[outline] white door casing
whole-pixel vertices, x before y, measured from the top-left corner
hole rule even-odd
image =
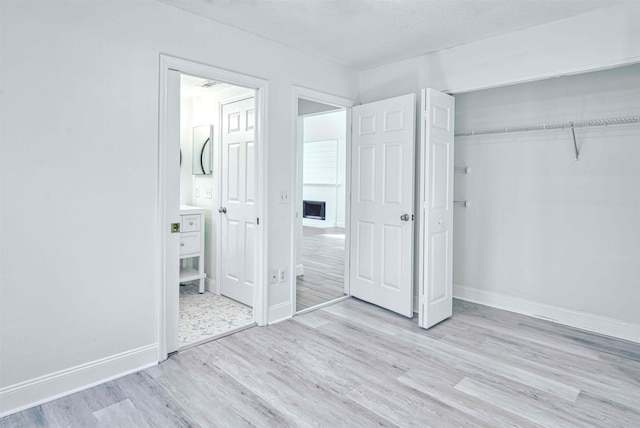
[[[352,113],[352,169],[351,194],[350,291],[353,296],[409,317],[413,316],[413,244],[415,121],[415,94],[403,96],[354,107]]]
[[[255,272],[257,220],[255,201],[256,182],[255,169],[255,99],[252,97],[222,104],[221,113],[222,142],[221,189],[221,204],[220,211],[221,233],[220,272],[219,277],[221,294],[252,307],[255,279]]]
[[[166,268],[164,272],[166,284],[175,284],[169,288],[165,298],[167,339],[166,344],[166,354],[178,350],[179,301],[180,237],[180,233],[171,233],[170,229],[172,223],[180,224],[180,147],[179,143],[180,139],[180,72],[173,70],[167,70],[165,125],[166,141],[170,143],[164,147],[165,153],[163,166],[164,170],[163,176],[166,178],[163,204],[165,218],[161,220],[161,224],[167,228],[165,247],[161,254],[165,257],[164,262]]]
[[[421,149],[419,201],[420,214],[419,249],[418,261],[419,267],[419,325],[424,328],[429,328],[452,315],[453,270],[452,266],[453,226],[454,143],[454,133],[455,101],[452,96],[430,89],[423,89],[421,95]]]

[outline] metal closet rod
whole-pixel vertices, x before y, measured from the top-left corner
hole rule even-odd
[[[467,136],[516,132],[556,129],[576,128],[604,126],[630,124],[635,123],[640,123],[640,116],[627,116],[623,117],[601,119],[558,123],[511,127],[475,130],[455,132],[455,136]]]

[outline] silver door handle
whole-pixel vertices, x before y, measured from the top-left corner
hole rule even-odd
[[[403,221],[409,221],[410,217],[410,215],[405,213],[406,214],[401,215],[400,219]]]
[[[226,207],[220,207],[218,210],[219,213],[225,213],[226,215],[227,211]]]

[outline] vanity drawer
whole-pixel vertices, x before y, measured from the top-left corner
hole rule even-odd
[[[200,232],[193,232],[189,233],[180,233],[180,255],[183,255],[195,253],[200,253],[200,246],[201,242],[200,237]]]
[[[181,215],[181,232],[192,232],[200,230],[200,223],[201,215],[197,214],[192,215]]]

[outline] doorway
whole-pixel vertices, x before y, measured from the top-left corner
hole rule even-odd
[[[265,81],[224,70],[161,55],[160,126],[159,223],[161,240],[160,253],[160,361],[164,360],[169,353],[216,338],[247,326],[265,324],[264,271],[264,222],[258,226],[260,217],[265,217],[262,197],[264,193],[263,176],[266,145],[262,124]],[[226,275],[234,276],[238,269],[246,274],[240,280],[252,284],[248,298],[241,303],[229,298],[221,289],[222,278]],[[246,216],[252,224],[238,224],[237,218],[229,219],[227,214],[233,211],[237,215],[238,207],[224,211],[230,189],[234,201],[251,201],[239,210],[250,211]],[[252,240],[242,240],[245,248],[230,253],[229,248],[238,242],[235,236],[227,237],[229,224],[252,230]],[[241,98],[248,106],[241,114],[225,112],[224,108]],[[229,140],[229,134],[236,133],[244,129],[243,142]],[[230,170],[229,164],[241,156],[247,161]],[[233,193],[241,181],[243,190],[250,189],[251,195]],[[197,318],[188,324],[184,318],[187,312],[195,313]],[[180,331],[189,324],[202,331]],[[202,239],[202,252],[197,249],[197,239]],[[186,279],[181,276],[183,270],[191,273]],[[236,155],[229,157],[225,145]],[[220,255],[224,252],[226,256],[223,262]]]
[[[347,223],[349,189],[348,184],[348,110],[346,106],[298,96],[297,100],[296,141],[295,218],[295,284],[294,313],[298,313],[333,302],[348,295],[348,257],[346,244],[348,236]]]
[[[230,224],[245,224],[241,231],[253,229],[255,221],[254,197],[250,195],[248,203],[240,204],[246,200],[246,195],[238,194],[229,195],[229,189],[252,189],[255,184],[245,178],[254,174],[248,171],[253,165],[254,115],[245,113],[255,111],[255,90],[187,74],[180,75],[180,218],[196,219],[193,227],[183,221],[180,236],[180,273],[178,343],[179,349],[184,349],[253,325],[253,277],[237,273],[253,272],[253,257],[242,256],[239,261],[236,254],[251,255],[256,251],[254,245],[242,245],[256,240],[238,239],[229,235]],[[229,148],[246,151],[247,145],[251,146],[250,153],[244,153],[234,160],[229,160]],[[203,245],[202,252],[190,250],[190,242],[200,239]],[[243,109],[231,112],[229,110],[242,101]],[[244,179],[244,183],[238,186],[237,179]],[[240,288],[245,293],[241,296],[237,293]],[[249,159],[249,164],[240,161]],[[236,221],[243,216],[243,221]]]

